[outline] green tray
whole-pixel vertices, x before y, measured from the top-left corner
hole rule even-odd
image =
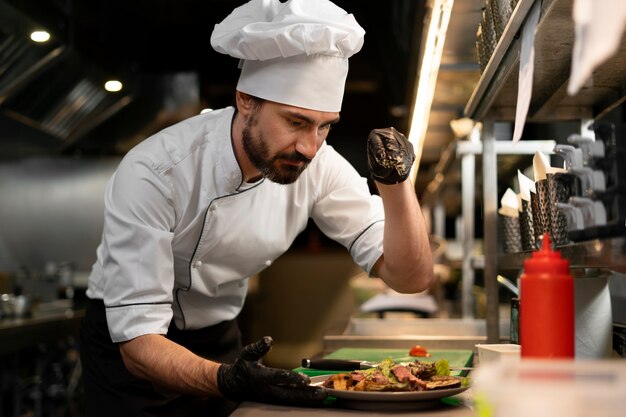
[[[451,368],[458,367],[458,368],[471,366],[473,357],[473,350],[437,349],[429,349],[430,357],[413,357],[408,355],[409,349],[386,349],[364,348],[341,348],[323,357],[331,359],[345,359],[371,361],[375,362],[390,358],[396,362],[409,362],[417,359],[423,362],[434,362],[440,359],[447,359]],[[293,370],[311,376],[315,376],[336,373],[346,372],[347,371],[310,369],[308,368],[298,367]],[[468,371],[452,371],[450,375],[462,376],[466,376]]]

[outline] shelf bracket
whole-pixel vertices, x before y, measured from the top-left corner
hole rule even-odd
[[[487,303],[486,308],[486,323],[488,343],[499,343],[500,338],[499,331],[499,299],[497,277],[497,235],[497,227],[497,155],[495,142],[494,127],[495,121],[493,115],[489,114],[483,122],[483,135],[482,139],[483,147],[482,163],[483,191],[483,206],[484,218],[483,225],[484,229],[483,238],[485,258],[484,273],[484,278]]]

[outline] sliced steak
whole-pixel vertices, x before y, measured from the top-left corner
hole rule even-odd
[[[365,375],[361,372],[355,371],[357,372],[353,372],[350,374],[354,383],[357,383],[365,379]]]
[[[389,382],[388,378],[379,371],[375,371],[371,376],[370,380],[376,384],[381,385],[385,385],[389,383]]]
[[[409,380],[413,376],[410,371],[406,366],[400,365],[395,365],[391,370],[391,371],[400,382],[404,382]]]

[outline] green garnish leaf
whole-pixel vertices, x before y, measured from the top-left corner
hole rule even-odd
[[[445,376],[449,376],[450,374],[450,369],[449,365],[448,360],[444,359],[440,359],[435,362],[436,374],[438,375]]]

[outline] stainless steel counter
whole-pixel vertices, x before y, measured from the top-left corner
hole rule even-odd
[[[67,312],[56,314],[50,314],[29,318],[20,318],[0,319],[0,326],[0,354],[4,354],[17,351],[26,347],[34,346],[40,343],[45,343],[57,340],[67,336],[78,336],[80,322],[84,314],[83,310],[68,310]]]

